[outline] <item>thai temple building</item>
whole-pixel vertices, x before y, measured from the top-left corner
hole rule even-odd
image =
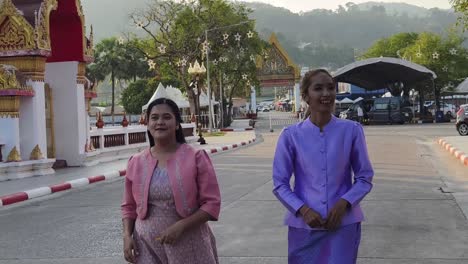
[[[90,139],[90,131],[87,119],[91,99],[97,95],[88,85],[85,76],[85,66],[93,60],[93,29],[86,37],[85,21],[80,0],[0,0],[0,169],[0,180],[48,174],[54,173],[52,166],[57,160],[64,161],[69,166],[78,166],[83,164],[85,157],[85,146]]]

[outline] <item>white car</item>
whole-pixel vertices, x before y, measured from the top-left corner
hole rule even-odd
[[[443,111],[444,115],[450,116],[453,118],[457,117],[456,116],[456,106],[452,104],[444,102],[440,102],[440,110]],[[428,108],[429,108],[431,113],[435,116],[435,111],[436,107],[435,104],[431,104]]]

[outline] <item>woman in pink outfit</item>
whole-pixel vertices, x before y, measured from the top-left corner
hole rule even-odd
[[[122,212],[124,235],[124,257],[129,263],[146,264],[168,264],[187,263],[214,264],[218,262],[215,239],[207,222],[218,220],[220,208],[220,193],[214,169],[208,156],[204,150],[197,150],[186,144],[181,125],[182,121],[178,106],[171,99],[161,98],[152,102],[147,109],[148,133],[151,147],[133,156],[128,162],[123,201],[121,208]]]

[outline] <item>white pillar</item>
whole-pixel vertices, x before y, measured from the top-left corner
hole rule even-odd
[[[294,92],[295,108],[295,112],[299,112],[300,111],[301,103],[300,85],[299,83],[296,83],[294,87]]]
[[[18,118],[4,117],[0,117],[0,144],[4,145],[1,150],[2,152],[2,156],[4,163],[6,160],[8,155],[12,149],[16,146],[17,150],[21,152],[20,143],[20,137],[19,120]]]
[[[86,121],[86,116],[84,90],[84,85],[77,84],[78,62],[59,62],[55,63],[46,63],[46,82],[50,85],[53,97],[54,111],[54,124],[55,134],[56,156],[57,160],[66,160],[69,166],[77,166],[82,165],[85,157],[85,152],[84,147],[86,143],[88,125]]]
[[[253,112],[256,112],[257,105],[256,104],[256,91],[254,86],[251,86],[251,108]]]
[[[27,83],[33,88],[35,95],[32,97],[21,97],[20,106],[20,116],[19,120],[21,144],[20,152],[22,160],[29,160],[32,151],[38,144],[44,158],[47,158],[47,144],[46,123],[45,100],[44,82],[38,81],[31,81]]]

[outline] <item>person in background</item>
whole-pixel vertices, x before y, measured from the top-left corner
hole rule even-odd
[[[158,264],[181,263],[208,264],[217,264],[218,260],[215,239],[207,222],[217,220],[219,216],[221,199],[215,171],[209,157],[204,150],[197,150],[187,144],[181,126],[182,120],[177,104],[169,99],[161,98],[152,102],[147,109],[148,131],[150,147],[135,155],[128,161],[123,200],[121,207],[123,223],[124,257],[127,262],[141,264]]]
[[[369,158],[363,128],[359,123],[353,121],[338,119],[333,114],[336,93],[334,80],[326,70],[319,69],[306,73],[301,84],[301,93],[303,100],[309,104],[307,119],[284,129],[279,137],[273,163],[273,193],[287,210],[285,223],[288,227],[288,264],[328,263],[339,264],[352,264],[356,262],[361,236],[361,222],[365,219],[359,202],[372,190],[373,169]],[[294,175],[294,185],[291,186],[291,176]]]
[[[363,124],[363,120],[364,114],[362,107],[359,105],[357,106],[357,110],[358,122],[361,124]]]

